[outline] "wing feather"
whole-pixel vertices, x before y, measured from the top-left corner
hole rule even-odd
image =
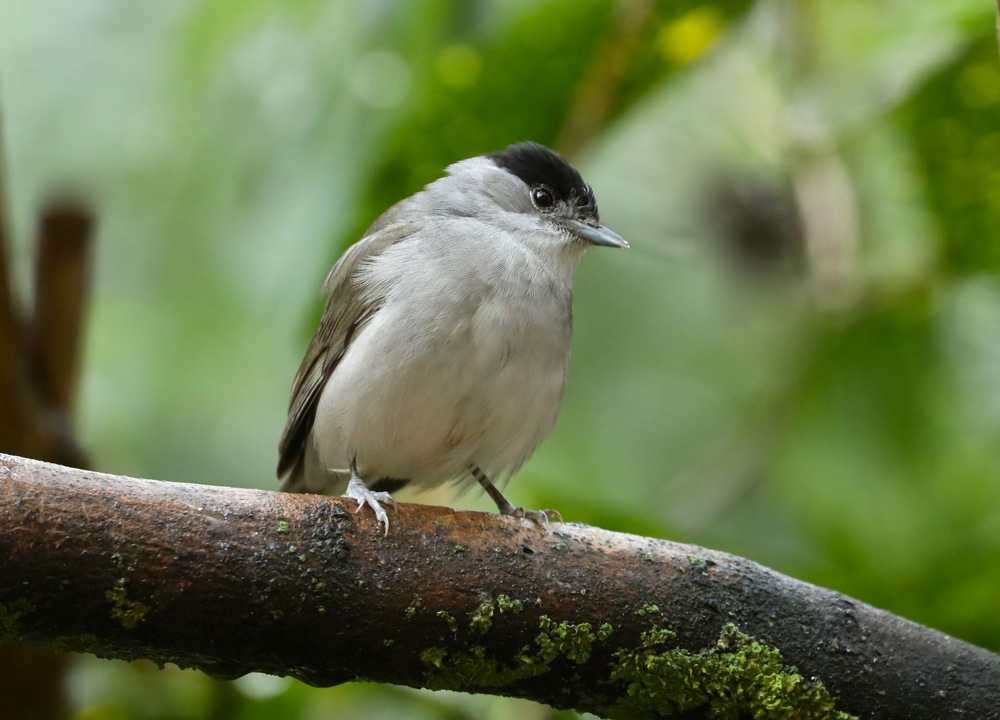
[[[293,382],[288,417],[279,446],[278,478],[290,477],[285,486],[292,484],[303,471],[306,443],[313,425],[320,396],[329,377],[343,357],[359,329],[378,312],[381,305],[378,298],[372,298],[364,293],[359,281],[359,269],[366,260],[377,256],[391,246],[413,235],[418,228],[410,223],[392,222],[399,210],[397,205],[376,221],[362,239],[349,248],[333,267],[323,286],[329,295],[323,316]]]

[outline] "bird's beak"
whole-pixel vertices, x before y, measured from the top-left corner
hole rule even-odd
[[[595,245],[624,249],[629,248],[629,243],[616,233],[598,223],[588,223],[578,220],[572,219],[567,222],[569,231],[581,238]]]

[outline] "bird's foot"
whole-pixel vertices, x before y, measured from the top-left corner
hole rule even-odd
[[[343,496],[356,500],[358,504],[356,512],[361,510],[366,505],[372,509],[377,520],[384,525],[386,537],[389,531],[389,519],[382,503],[386,503],[395,508],[396,502],[388,492],[370,490],[359,476],[353,475]]]
[[[560,512],[552,509],[538,510],[528,510],[519,506],[516,507],[512,506],[509,508],[500,510],[501,514],[519,518],[523,518],[531,520],[540,525],[548,525],[550,521],[564,522]]]
[[[550,521],[557,520],[563,522],[562,516],[558,511],[549,509],[536,511],[529,511],[522,507],[513,505],[493,483],[485,473],[477,466],[469,466],[470,472],[496,504],[500,514],[513,517],[529,519],[540,525],[548,525]]]

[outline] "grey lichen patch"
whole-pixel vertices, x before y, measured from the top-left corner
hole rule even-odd
[[[492,600],[484,600],[471,615],[469,626],[472,633],[484,634],[491,628],[494,611],[494,606]]]
[[[688,554],[688,560],[693,569],[698,572],[701,576],[708,577],[709,575],[708,569],[711,567],[717,565],[715,561],[699,554]],[[681,572],[684,572],[684,568],[680,568]]]
[[[535,648],[524,645],[509,664],[487,656],[487,648],[478,644],[465,651],[454,652],[440,647],[427,648],[420,656],[425,668],[425,684],[428,688],[460,690],[471,688],[503,687],[515,682],[547,673],[556,659],[564,657],[581,665],[589,660],[594,643],[608,638],[613,631],[609,624],[603,624],[596,634],[589,623],[557,623],[547,616],[539,618],[539,633],[535,639]]]
[[[611,677],[613,681],[627,683],[627,696],[618,701],[609,715],[618,718],[646,718],[662,715],[667,716],[701,710],[710,717],[728,720],[745,717],[785,720],[848,720],[854,717],[835,709],[834,701],[820,681],[804,679],[794,668],[785,666],[780,651],[757,640],[742,632],[732,623],[722,628],[716,647],[694,652],[679,648],[669,649],[669,643],[676,635],[670,630],[654,628],[642,635],[642,646],[637,650],[619,650],[614,653]]]
[[[118,620],[124,629],[134,629],[146,616],[148,608],[145,604],[129,599],[126,592],[127,578],[121,577],[116,580],[113,589],[105,592],[105,598],[112,604],[111,617]]]

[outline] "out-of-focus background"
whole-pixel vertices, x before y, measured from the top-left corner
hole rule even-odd
[[[559,508],[566,519],[729,550],[1000,652],[1000,109],[1000,71],[993,5],[979,1],[762,0],[758,1],[462,0],[279,2],[272,0],[51,0],[0,4],[0,97],[18,280],[26,296],[32,223],[40,203],[67,188],[88,198],[100,224],[76,429],[97,470],[163,479],[275,488],[273,470],[292,377],[319,315],[319,286],[334,259],[384,208],[435,178],[453,161],[530,138],[564,151],[594,187],[605,223],[633,243],[630,252],[592,251],[577,274],[573,352],[566,401],[555,432],[508,488],[515,503]],[[195,672],[85,657],[71,665],[68,690],[74,717],[87,720],[297,718],[573,718],[532,703],[357,684],[325,690],[262,675],[222,684]],[[490,510],[487,498],[444,491],[421,500]]]

